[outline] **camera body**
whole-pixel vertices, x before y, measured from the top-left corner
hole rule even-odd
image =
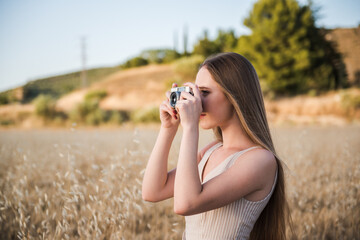
[[[180,98],[181,94],[181,92],[187,92],[191,94],[192,95],[194,95],[191,90],[191,88],[187,86],[182,86],[184,87],[179,87],[171,88],[170,99],[169,97],[169,102],[171,106],[171,107],[175,109],[175,106],[177,102]]]

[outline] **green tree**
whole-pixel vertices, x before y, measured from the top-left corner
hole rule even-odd
[[[240,36],[236,51],[247,57],[254,65],[264,86],[269,89],[279,94],[305,92],[311,89],[320,90],[339,87],[339,65],[335,63],[342,60],[333,48],[333,46],[326,41],[320,29],[316,28],[315,23],[315,17],[310,5],[300,6],[296,0],[259,0],[254,6],[250,14],[244,21],[245,26],[251,29],[252,34],[248,36]]]
[[[222,52],[228,52],[233,51],[237,44],[237,39],[235,35],[233,30],[228,31],[220,30],[219,29],[218,34],[215,40],[211,40],[208,38],[208,34],[206,30],[205,29],[203,38],[199,39],[199,40],[194,46],[193,54],[201,55],[205,57],[207,57],[213,54],[219,53]]]
[[[208,38],[208,34],[206,30],[204,32],[204,37],[197,42],[194,46],[193,54],[197,55],[201,55],[205,57],[207,57],[215,53],[218,53],[220,50],[218,45],[213,41],[212,41]]]
[[[228,31],[220,30],[218,31],[218,35],[214,42],[218,47],[219,52],[231,52],[235,48],[237,44],[237,40],[238,40],[233,30]]]
[[[149,49],[151,50],[146,50],[141,53],[140,56],[141,57],[144,59],[145,59],[150,63],[167,63],[171,62],[180,57],[180,54],[177,52],[171,49]]]

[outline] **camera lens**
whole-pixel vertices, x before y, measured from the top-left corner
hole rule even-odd
[[[170,102],[170,104],[174,109],[177,101],[177,93],[176,92],[172,92],[170,96],[170,100],[169,98]]]

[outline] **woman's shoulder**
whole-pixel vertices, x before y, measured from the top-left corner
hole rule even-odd
[[[273,153],[269,150],[263,147],[258,145],[259,146],[254,146],[244,150],[241,150],[245,152],[244,154],[248,154],[248,156],[256,156],[263,159],[274,159],[275,157]]]
[[[257,147],[259,148],[253,148],[248,151],[244,152],[244,154],[241,154],[236,160],[241,167],[252,168],[257,169],[257,171],[261,171],[263,173],[276,172],[277,167],[277,163],[276,159],[274,155],[271,151],[261,147]]]

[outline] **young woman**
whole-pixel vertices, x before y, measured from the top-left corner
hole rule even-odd
[[[208,59],[203,63],[197,75],[195,84],[191,83],[184,84],[192,89],[193,95],[182,91],[180,99],[176,104],[176,111],[169,104],[169,91],[166,99],[160,106],[161,129],[147,165],[143,181],[142,192],[144,200],[155,202],[174,197],[174,212],[185,216],[186,226],[182,239],[285,239],[286,206],[284,178],[282,164],[276,154],[267,122],[260,84],[255,70],[249,61],[241,55],[234,53],[224,53]],[[183,131],[177,167],[168,173],[167,168],[168,154],[179,124],[182,124]],[[199,125],[204,129],[213,129],[217,139],[198,152]]]

